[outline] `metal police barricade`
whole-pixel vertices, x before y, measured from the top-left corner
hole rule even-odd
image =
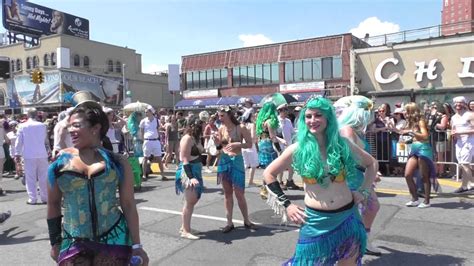
[[[368,142],[370,149],[370,154],[380,163],[387,164],[387,172],[389,168],[390,158],[391,154],[390,153],[390,134],[387,130],[382,132],[366,132],[366,141]]]

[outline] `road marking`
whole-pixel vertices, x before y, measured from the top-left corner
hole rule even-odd
[[[294,226],[290,226],[280,225],[282,226],[275,225],[271,225],[254,222],[252,222],[256,225],[278,230],[293,231],[299,231],[299,228],[295,228]],[[144,210],[155,212],[171,214],[178,215],[182,216],[182,212],[178,211],[149,207],[143,206],[145,207],[139,207],[139,209]],[[220,217],[205,215],[197,214],[193,214],[192,217],[195,218],[199,218],[203,219],[219,221],[225,222],[228,220],[225,218]],[[244,225],[244,221],[236,219],[233,219],[232,222],[235,223]]]

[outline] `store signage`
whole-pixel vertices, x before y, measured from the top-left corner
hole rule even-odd
[[[437,67],[435,66],[439,59],[432,59],[427,66],[425,61],[415,62],[416,68],[417,68],[414,73],[416,82],[421,82],[425,74],[428,80],[434,80],[439,76],[436,72]],[[390,63],[396,66],[399,62],[399,60],[395,58],[387,58],[378,64],[375,71],[374,75],[377,82],[381,84],[387,84],[391,83],[400,78],[401,74],[397,72],[393,73],[387,77],[383,77],[382,74],[383,69],[386,65]],[[465,57],[460,59],[463,65],[461,72],[457,74],[459,78],[474,78],[474,73],[470,71],[471,64],[474,64],[474,57]]]
[[[321,81],[317,82],[311,82],[301,83],[281,84],[280,87],[280,92],[304,92],[319,91],[324,90],[325,86],[325,82],[324,81]]]
[[[183,96],[185,99],[202,98],[218,97],[218,90],[216,89],[212,89],[210,90],[198,90],[194,91],[194,90],[189,91],[189,90],[183,92]]]

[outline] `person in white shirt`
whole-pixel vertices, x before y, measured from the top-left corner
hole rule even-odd
[[[18,161],[23,157],[24,163],[24,168],[26,183],[26,187],[29,199],[28,199],[27,204],[33,205],[37,204],[37,187],[36,183],[38,180],[41,204],[46,204],[47,200],[47,182],[48,156],[49,142],[47,136],[47,130],[46,125],[36,120],[37,116],[37,111],[33,108],[28,111],[28,120],[20,125],[18,131],[18,135],[15,144],[15,160]]]
[[[294,129],[292,123],[288,117],[287,118],[289,109],[287,104],[282,104],[277,107],[279,123],[279,127],[277,130],[277,137],[285,141],[280,141],[281,150],[280,154],[290,145],[292,144],[292,140],[294,132]],[[286,184],[283,184],[283,172],[279,174],[277,178],[280,182],[282,189],[286,190],[287,188],[297,190],[301,188],[295,184],[293,180],[293,176],[294,172],[292,166],[286,170],[288,170],[288,176]]]
[[[54,127],[53,132],[53,147],[52,156],[54,159],[59,152],[59,151],[63,149],[68,148],[73,146],[70,134],[69,133],[67,128],[69,115],[70,111],[74,108],[71,107],[66,110],[59,113],[58,117],[58,121]]]
[[[17,136],[17,130],[18,122],[14,120],[9,122],[9,126],[10,130],[6,135],[8,140],[9,146],[9,150],[10,156],[11,158],[15,158],[15,144]],[[22,163],[15,160],[15,179],[19,179],[20,176],[23,176]]]
[[[144,140],[143,145],[143,151],[144,155],[143,166],[144,179],[147,179],[148,160],[150,160],[150,163],[157,162],[159,166],[163,182],[169,179],[164,175],[164,169],[161,158],[162,154],[162,149],[160,140],[159,135],[159,123],[158,119],[154,115],[155,111],[153,107],[149,106],[146,109],[146,118],[142,119],[139,126],[142,138]]]
[[[455,138],[456,142],[455,148],[456,150],[456,157],[460,166],[462,179],[461,187],[455,190],[454,193],[463,193],[474,189],[474,187],[470,187],[470,182],[474,182],[470,164],[474,158],[474,112],[469,111],[466,98],[462,96],[454,97],[453,99],[454,106],[456,114],[451,119],[451,127],[452,125],[451,135]]]

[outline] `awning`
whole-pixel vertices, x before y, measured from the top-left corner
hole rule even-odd
[[[291,95],[298,100],[288,105],[294,106],[301,105],[305,103],[307,99],[314,95],[315,96],[323,96],[325,95],[325,91],[321,90],[322,91],[314,92],[295,93],[288,93]]]
[[[233,106],[241,104],[243,104],[246,98],[250,98],[255,104],[259,103],[262,98],[265,96],[263,95],[247,95],[245,96],[237,96],[221,97],[221,99],[218,103],[218,105],[229,105]]]
[[[181,100],[175,105],[175,109],[179,110],[198,109],[215,108],[218,106],[217,104],[221,98],[204,98],[202,99],[185,99]]]

